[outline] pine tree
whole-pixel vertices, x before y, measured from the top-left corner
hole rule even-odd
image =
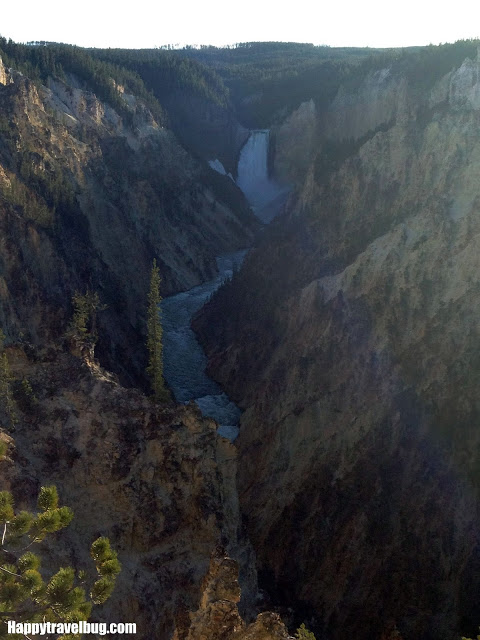
[[[147,374],[149,375],[154,396],[156,401],[165,401],[168,397],[168,393],[166,390],[163,375],[163,358],[162,329],[160,311],[159,305],[161,301],[160,290],[160,286],[161,280],[158,267],[155,259],[154,259],[151,272],[150,287],[148,298],[147,329],[147,344],[149,359],[147,370]]]
[[[4,350],[4,342],[5,336],[2,330],[0,328],[0,403],[3,407],[12,427],[17,423],[16,405],[13,396],[11,382],[13,381],[7,356]]]
[[[84,295],[80,294],[77,290],[72,299],[74,310],[73,317],[69,327],[69,332],[71,336],[86,344],[95,345],[97,339],[96,316],[97,312],[103,310],[107,307],[101,303],[97,292],[88,291]]]
[[[297,640],[315,640],[315,635],[310,631],[306,628],[304,623],[303,622],[299,628],[298,628],[296,632],[295,637]]]
[[[93,604],[103,604],[111,594],[121,566],[107,538],[99,538],[91,545],[91,555],[95,563],[98,578],[91,587],[88,598],[85,589],[86,575],[83,571],[76,573],[72,567],[62,567],[46,581],[40,572],[40,557],[29,549],[32,545],[40,542],[47,536],[69,525],[73,517],[72,509],[64,506],[59,507],[57,489],[52,486],[41,488],[38,499],[38,513],[23,511],[15,513],[12,495],[7,491],[0,491],[0,533],[1,539],[0,562],[0,638],[24,638],[24,635],[11,635],[7,633],[9,620],[20,622],[54,622],[58,623],[78,622],[89,618]],[[62,636],[63,640],[81,636]]]

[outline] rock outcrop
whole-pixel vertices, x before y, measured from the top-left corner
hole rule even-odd
[[[189,615],[179,616],[176,629],[172,640],[293,640],[277,614],[269,612],[259,614],[253,623],[246,625],[238,611],[237,604],[240,599],[240,589],[238,583],[238,565],[221,549],[216,549],[212,556],[209,568],[202,585],[202,593],[199,610]]]
[[[9,83],[10,81],[10,75],[8,71],[4,65],[1,56],[0,58],[0,83],[1,85],[5,85]]]
[[[196,610],[200,601],[202,579],[207,570],[212,550],[221,544],[244,563],[244,574],[255,569],[247,566],[248,546],[241,534],[235,496],[235,449],[230,443],[217,436],[215,423],[201,417],[195,406],[157,406],[138,391],[122,387],[94,361],[87,363],[60,349],[37,351],[30,346],[25,350],[18,347],[6,349],[13,377],[18,419],[13,430],[8,424],[8,416],[0,408],[0,421],[11,433],[0,437],[10,443],[7,458],[0,461],[2,488],[13,492],[18,509],[34,509],[40,486],[55,484],[58,488],[61,503],[73,508],[75,516],[71,525],[41,545],[42,564],[48,569],[68,564],[80,569],[90,567],[89,546],[99,535],[107,535],[118,553],[122,568],[113,596],[95,615],[97,620],[136,622],[138,638],[168,640],[172,637],[175,617],[184,609]],[[245,580],[245,590],[254,589],[255,585]],[[27,379],[30,387],[21,384]]]
[[[242,511],[257,555],[262,584],[276,602],[301,604],[317,617],[316,632],[330,638],[380,638],[387,620],[393,620],[404,640],[424,639],[449,640],[462,633],[475,633],[478,625],[480,541],[478,429],[478,289],[480,221],[478,83],[480,62],[477,56],[425,87],[387,69],[372,72],[359,88],[342,88],[328,109],[319,114],[319,151],[286,215],[274,222],[259,247],[250,253],[239,275],[219,292],[195,322],[208,351],[211,371],[243,409],[240,438],[239,488]]]

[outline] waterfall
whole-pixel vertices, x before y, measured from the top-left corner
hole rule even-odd
[[[190,326],[191,319],[194,313],[203,306],[210,296],[222,283],[224,279],[232,276],[234,269],[241,265],[247,251],[240,251],[217,258],[218,276],[211,281],[202,284],[190,290],[164,299],[161,304],[163,320],[164,370],[165,378],[177,401],[185,403],[193,399],[204,415],[214,418],[220,425],[218,432],[223,436],[234,440],[238,434],[238,427],[241,411],[222,390],[219,385],[207,376],[206,370],[207,359]],[[269,130],[257,130],[252,132],[240,153],[237,182],[256,214],[264,222],[268,224],[280,209],[289,190],[289,187],[282,187],[268,177],[268,154]],[[209,161],[211,168],[224,175],[227,173],[218,159]]]
[[[237,184],[243,192],[258,217],[265,222],[269,222],[275,214],[279,208],[277,200],[284,198],[288,189],[280,186],[268,176],[268,162],[269,130],[253,130],[241,151],[238,166]]]

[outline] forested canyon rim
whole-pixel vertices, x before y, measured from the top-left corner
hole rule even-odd
[[[102,616],[137,621],[141,637],[163,640],[269,640],[289,638],[277,614],[257,611],[277,607],[292,632],[305,620],[320,640],[367,639],[450,640],[474,631],[480,619],[480,560],[478,496],[478,250],[480,65],[475,42],[406,51],[332,50],[280,43],[175,52],[88,51],[58,45],[30,47],[0,42],[0,228],[0,323],[5,330],[18,420],[13,427],[3,405],[0,419],[10,452],[1,465],[3,482],[27,508],[42,484],[56,483],[63,502],[77,511],[71,531],[45,551],[47,567],[60,561],[80,566],[93,537],[108,534],[124,566],[115,592]],[[196,407],[152,403],[144,394],[146,292],[152,260],[156,258],[163,277],[163,295],[189,290],[216,275],[216,256],[253,245],[244,264],[197,315],[193,324],[207,351],[210,373],[244,410],[238,448],[217,435],[215,422],[201,417]],[[284,212],[267,227],[259,225],[237,185],[240,158],[251,131],[270,131],[267,166],[262,165],[259,190],[274,188],[277,180],[292,188]],[[75,292],[96,291],[107,308],[98,312],[96,359],[91,350],[70,354],[71,342],[63,337],[72,316],[71,299]],[[217,172],[207,162],[217,158],[232,178]],[[243,597],[235,580],[238,566]]]

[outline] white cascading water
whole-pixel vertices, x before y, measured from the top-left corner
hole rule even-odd
[[[238,166],[237,184],[245,195],[256,215],[264,222],[270,222],[279,209],[288,189],[282,187],[268,176],[268,162],[269,130],[253,130],[241,151]]]
[[[213,169],[218,173],[228,176],[232,181],[234,181],[233,177],[231,173],[227,173],[222,163],[217,159],[213,160],[209,160],[208,162],[209,166]]]
[[[231,278],[234,268],[241,266],[246,251],[242,251],[217,258],[218,276],[213,280],[198,286],[190,290],[164,299],[161,304],[163,332],[164,356],[164,376],[177,401],[186,403],[193,399],[199,407],[203,415],[214,418],[220,425],[218,433],[234,441],[238,433],[238,424],[241,412],[216,383],[208,377],[205,371],[207,359],[190,326],[191,320],[195,312],[200,309],[226,278]],[[288,189],[281,187],[268,177],[267,159],[269,136],[269,130],[253,131],[241,151],[238,167],[237,184],[244,193],[256,214],[264,223],[270,222],[282,205]],[[210,166],[220,173],[227,174],[219,161],[210,161]]]

